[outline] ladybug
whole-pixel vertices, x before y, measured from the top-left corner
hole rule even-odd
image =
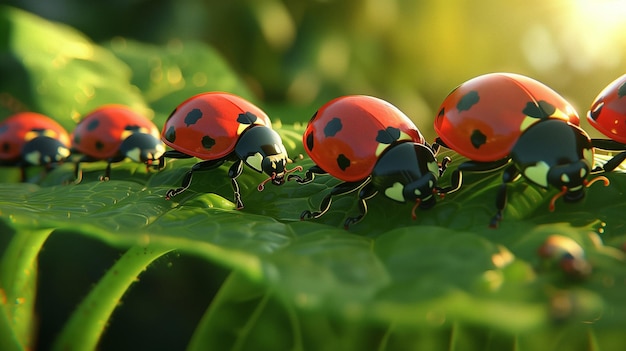
[[[157,164],[165,150],[165,146],[159,138],[160,134],[156,126],[148,119],[126,106],[120,105],[104,105],[89,113],[77,124],[71,136],[73,154],[82,155],[75,163],[75,176],[76,182],[80,182],[82,175],[79,163],[84,162],[106,161],[107,165],[104,176],[100,177],[101,181],[110,179],[111,164],[128,158],[135,162],[145,163],[148,168],[152,166],[162,168],[163,164]]]
[[[568,237],[560,235],[550,235],[538,249],[538,253],[545,267],[550,267],[556,264],[568,276],[574,278],[583,278],[589,276],[592,270],[592,266],[585,257],[584,249],[575,241]]]
[[[291,162],[280,137],[271,127],[271,120],[261,109],[241,97],[226,92],[208,92],[193,96],[180,104],[170,115],[166,121],[162,131],[162,141],[172,148],[164,153],[163,157],[176,158],[189,158],[194,157],[204,160],[195,164],[186,174],[180,187],[167,191],[166,198],[170,199],[185,191],[190,186],[194,172],[213,170],[228,161],[234,161],[228,172],[234,193],[234,198],[237,209],[242,209],[244,205],[241,199],[239,186],[236,179],[243,171],[244,164],[258,172],[268,174],[268,178],[258,185],[258,190],[262,191],[267,182],[281,186],[285,181],[285,175],[303,168],[299,166],[287,171],[287,163]]]
[[[463,171],[482,172],[503,169],[502,182],[496,198],[497,213],[490,221],[490,227],[498,227],[506,201],[507,184],[513,182],[521,175],[528,181],[545,189],[554,187],[560,191],[551,199],[549,209],[553,212],[556,199],[563,197],[566,202],[577,202],[585,196],[584,187],[602,179],[608,186],[608,179],[600,177],[587,181],[593,162],[593,148],[589,137],[579,126],[579,118],[574,108],[562,97],[544,84],[525,76],[509,73],[490,73],[470,79],[453,90],[444,100],[434,121],[434,127],[438,137],[435,143],[450,148],[470,160],[463,163],[451,174],[452,185],[442,190],[446,194],[460,189]]]
[[[344,223],[345,228],[362,220],[367,213],[366,201],[381,192],[390,199],[399,203],[414,202],[412,213],[414,219],[417,206],[424,209],[432,207],[435,203],[436,184],[450,159],[447,157],[440,166],[435,157],[437,150],[428,145],[419,130],[407,116],[391,103],[375,97],[362,95],[351,95],[337,98],[326,103],[311,117],[303,136],[303,141],[306,152],[316,164],[305,172],[304,179],[296,174],[288,177],[304,184],[313,181],[316,174],[328,174],[343,181],[332,189],[323,199],[318,211],[313,212],[306,210],[300,215],[301,219],[319,218],[329,210],[333,196],[345,194],[359,189],[359,215],[347,218]]]
[[[595,171],[603,171],[610,172],[620,165],[626,158],[626,74],[615,80],[600,92],[593,102],[587,114],[587,119],[590,124],[611,139],[592,139],[592,145],[597,148],[609,151],[621,151],[601,167],[596,168]]]
[[[70,138],[66,130],[58,123],[52,119],[42,114],[31,112],[20,112],[9,117],[0,123],[0,165],[9,166],[20,166],[21,181],[26,181],[26,167],[31,166],[44,166],[47,172],[56,165],[65,161],[70,156]]]

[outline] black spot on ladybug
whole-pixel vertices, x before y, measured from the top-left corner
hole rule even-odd
[[[457,104],[456,108],[460,111],[466,111],[479,102],[480,98],[478,92],[476,91],[470,91],[461,98]]]
[[[12,148],[11,147],[10,143],[6,142],[2,144],[2,151],[5,152],[10,152],[8,151]]]
[[[102,150],[104,148],[104,144],[102,142],[98,141],[96,141],[95,146],[96,149],[98,150]]]
[[[202,145],[205,149],[209,150],[215,145],[216,141],[212,138],[208,136],[203,136],[201,141]]]
[[[337,163],[341,170],[345,171],[347,167],[349,167],[351,162],[344,154],[340,154],[337,158]]]
[[[619,86],[618,91],[618,96],[621,98],[625,96],[626,96],[626,82],[625,82]]]
[[[554,114],[556,110],[555,106],[543,100],[536,103],[532,102],[528,102],[522,112],[526,115],[530,117],[541,119],[545,119]]]
[[[100,122],[98,119],[94,119],[88,123],[87,127],[86,127],[88,131],[92,131],[96,129],[99,126]]]
[[[597,120],[598,118],[599,117],[604,105],[604,102],[600,102],[590,111],[589,115],[593,120]]]
[[[313,150],[314,144],[314,137],[313,132],[312,132],[308,134],[306,138],[306,145],[308,150],[311,151]]]
[[[170,126],[166,132],[165,135],[165,139],[170,142],[175,142],[176,138],[176,130],[174,126]]]
[[[251,125],[255,123],[258,118],[257,116],[250,112],[244,112],[246,113],[239,114],[237,120],[238,123],[243,124]]]
[[[392,127],[388,127],[384,130],[379,130],[376,139],[377,142],[384,144],[390,144],[398,140],[400,136],[400,130],[397,128]]]
[[[331,137],[337,134],[342,128],[342,123],[340,119],[336,117],[334,118],[328,122],[324,129],[324,135],[327,137]]]
[[[0,127],[0,134],[2,134],[8,130],[9,129],[8,125],[3,125],[1,126]]]
[[[199,109],[192,109],[186,116],[184,120],[184,124],[185,123],[187,127],[196,123],[203,115],[201,110]]]
[[[472,132],[470,139],[473,146],[477,149],[481,146],[486,143],[486,136],[479,130],[477,129]]]

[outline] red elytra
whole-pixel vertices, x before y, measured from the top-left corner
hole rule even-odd
[[[268,116],[260,108],[240,97],[226,92],[209,92],[196,95],[182,102],[170,115],[164,125],[161,136],[164,143],[177,151],[205,160],[219,159],[228,155],[233,151],[241,133],[251,125],[263,125],[271,128],[271,122]]]
[[[547,86],[531,78],[511,73],[490,73],[469,80],[453,90],[442,103],[434,123],[435,130],[445,144],[460,154],[475,161],[487,162],[499,160],[507,157],[523,131],[536,122],[547,119],[561,119],[578,126],[580,121],[575,109],[563,97]]]
[[[612,82],[602,90],[594,100],[587,115],[587,120],[592,126],[605,135],[615,141],[626,144],[626,73]]]
[[[406,115],[393,105],[381,99],[375,97],[362,95],[352,95],[337,98],[330,101],[320,108],[309,122],[303,136],[303,142],[307,153],[316,164],[329,174],[341,180],[349,182],[363,180],[371,174],[381,153],[393,143],[401,141],[410,141],[425,144],[424,138],[414,124]],[[390,131],[392,136],[387,135]]]
[[[115,157],[118,154],[120,146],[126,137],[135,132],[141,132],[155,136],[158,140],[160,134],[153,122],[137,112],[126,106],[113,104],[102,106],[86,115],[77,125],[74,130],[71,137],[73,149],[83,154],[94,158],[103,160]]]
[[[69,149],[70,138],[66,130],[56,121],[42,114],[33,112],[20,112],[9,117],[0,123],[0,160],[5,161],[11,161],[19,159],[22,155],[22,149],[25,143],[37,136],[44,135],[58,140]]]

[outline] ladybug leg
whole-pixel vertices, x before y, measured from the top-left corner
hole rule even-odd
[[[243,209],[244,205],[241,199],[240,189],[236,179],[242,173],[243,169],[243,160],[236,160],[230,168],[227,175],[231,178],[231,182],[234,194],[234,199],[238,210]]]
[[[102,181],[106,181],[110,180],[111,170],[111,163],[114,162],[110,159],[108,160],[107,161],[107,166],[106,166],[104,175],[99,177],[99,180]]]
[[[19,167],[20,171],[20,181],[22,182],[26,182],[27,178],[26,164],[22,163]]]
[[[450,184],[448,187],[436,187],[438,194],[443,195],[453,193],[460,189],[462,182],[463,177],[462,176],[462,172],[459,167],[451,173]],[[439,170],[441,175],[445,169],[444,167],[444,163],[442,163],[442,168]],[[447,161],[445,164],[447,168]],[[445,163],[445,158],[444,161]]]
[[[594,173],[608,172],[612,171],[620,165],[626,158],[626,145],[612,140],[604,139],[592,139],[592,146],[599,149],[610,151],[623,151],[616,155],[607,162],[602,166],[595,167],[591,172]]]
[[[348,231],[350,225],[355,224],[359,222],[364,218],[368,211],[367,205],[366,201],[372,198],[378,194],[378,192],[372,184],[373,183],[368,183],[359,191],[359,206],[360,214],[355,217],[350,217],[345,220],[344,224],[344,228]]]
[[[507,185],[512,182],[519,177],[520,173],[515,166],[508,166],[504,171],[502,177],[502,183],[499,188],[496,198],[496,206],[497,210],[496,214],[492,217],[490,222],[489,227],[493,228],[497,228],[499,224],[503,217],[503,211],[506,206],[507,200]]]
[[[314,179],[316,174],[321,175],[328,173],[321,168],[319,166],[315,165],[308,169],[305,174],[305,176],[303,179],[301,176],[294,174],[290,174],[287,179],[288,181],[294,179],[299,183],[301,184],[305,184],[310,183]]]
[[[439,177],[441,177],[443,175],[447,168],[449,163],[451,163],[451,158],[446,156],[444,158],[439,166]]]
[[[196,163],[185,175],[182,182],[181,187],[168,190],[165,196],[168,200],[175,196],[176,196],[188,189],[191,183],[192,179],[193,173],[199,171],[206,171],[214,169],[221,165],[226,161],[223,159],[218,159],[216,160],[209,160]]]
[[[341,195],[349,193],[356,190],[364,184],[363,180],[358,182],[344,182],[337,185],[331,190],[329,194],[325,196],[321,203],[318,211],[312,212],[308,210],[303,211],[300,217],[301,220],[305,219],[318,218],[325,214],[329,209],[331,205],[333,196]],[[365,181],[369,181],[368,177]]]

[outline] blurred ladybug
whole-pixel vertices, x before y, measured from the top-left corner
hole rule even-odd
[[[77,183],[82,179],[81,162],[107,161],[107,165],[104,176],[99,179],[104,180],[110,180],[111,164],[128,158],[135,162],[146,164],[146,168],[155,167],[161,168],[163,165],[157,163],[165,151],[165,145],[160,141],[158,129],[151,121],[126,106],[118,105],[105,105],[87,114],[76,126],[71,136],[72,144],[72,152],[81,156],[75,163],[75,178]]]
[[[287,163],[291,162],[280,137],[277,132],[271,129],[271,122],[268,116],[258,107],[238,96],[222,92],[209,92],[194,96],[181,103],[169,116],[162,131],[162,140],[174,150],[166,151],[163,157],[176,158],[187,158],[196,157],[203,160],[192,167],[186,174],[180,187],[167,191],[166,198],[170,199],[185,191],[190,185],[195,172],[215,169],[227,161],[234,161],[228,172],[234,193],[234,198],[237,209],[243,208],[239,186],[236,179],[243,171],[244,164],[258,172],[268,174],[268,178],[258,185],[258,190],[262,191],[267,182],[277,185],[283,185],[287,173],[302,170],[301,166],[287,171]]]
[[[546,240],[538,249],[538,253],[544,266],[550,267],[556,264],[567,275],[573,278],[583,278],[589,276],[592,270],[591,264],[586,260],[583,248],[575,241],[568,237],[560,235],[551,235]]]
[[[518,74],[504,73],[493,73],[476,77],[460,85],[444,99],[434,123],[435,130],[439,136],[435,142],[449,148],[470,159],[460,165],[452,174],[452,185],[442,191],[446,193],[457,191],[462,184],[462,171],[486,172],[504,168],[501,185],[496,198],[497,213],[490,221],[490,227],[497,227],[507,200],[506,192],[508,183],[515,181],[521,175],[528,181],[545,189],[554,187],[560,191],[551,199],[549,209],[553,212],[555,201],[562,196],[566,202],[579,201],[585,196],[584,187],[602,179],[608,186],[608,179],[601,176],[590,181],[586,179],[593,165],[593,149],[589,136],[578,126],[579,118],[573,107],[554,91],[536,80]]]
[[[400,203],[410,202],[414,204],[412,211],[413,219],[417,206],[426,209],[434,205],[438,179],[445,169],[449,157],[439,166],[435,157],[437,150],[428,145],[419,131],[410,119],[397,108],[388,102],[375,97],[360,95],[340,97],[330,101],[321,107],[310,120],[303,136],[303,142],[307,153],[316,164],[307,171],[304,178],[296,175],[288,176],[300,183],[310,183],[317,174],[328,174],[343,181],[332,189],[322,200],[319,210],[314,212],[305,209],[300,218],[319,218],[330,209],[332,196],[345,194],[360,189],[358,194],[360,215],[346,219],[344,223],[345,228],[362,220],[367,213],[366,201],[381,192],[390,199]]]
[[[20,167],[22,181],[26,181],[26,174],[25,169],[29,166],[44,166],[47,172],[56,165],[66,160],[70,154],[70,139],[68,134],[60,124],[45,115],[32,112],[21,112],[11,116],[0,123],[0,165]]]
[[[620,165],[626,158],[626,74],[618,78],[601,91],[592,104],[590,109],[587,114],[587,121],[595,128],[611,139],[593,139],[592,144],[595,148],[611,151],[621,151],[601,167],[597,168],[596,171],[603,171],[610,172]]]

